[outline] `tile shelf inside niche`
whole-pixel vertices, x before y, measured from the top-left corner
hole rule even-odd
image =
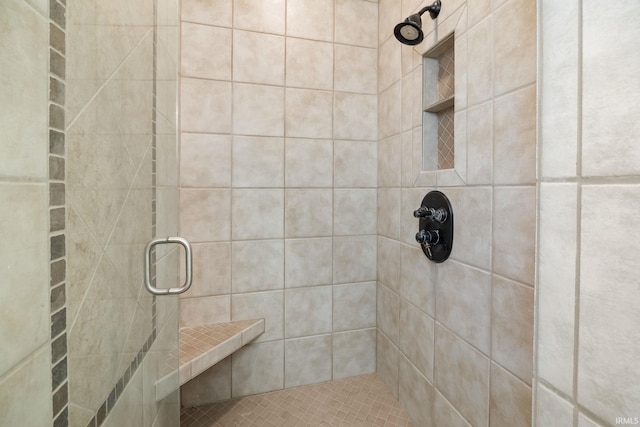
[[[427,106],[423,111],[430,113],[437,113],[445,110],[449,108],[454,106],[454,102],[455,96],[450,96],[446,98],[438,101],[432,104]]]
[[[261,335],[265,330],[265,324],[264,319],[254,319],[203,326],[181,328],[179,332],[179,355],[174,354],[168,357],[164,364],[165,372],[161,374],[161,379],[156,382],[156,400],[160,401],[174,392],[177,388],[208,369]],[[179,364],[179,370],[175,370],[176,364]]]

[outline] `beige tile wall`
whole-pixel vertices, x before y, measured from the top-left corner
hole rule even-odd
[[[183,386],[183,404],[188,406],[222,399],[341,378],[375,371],[377,152],[377,2],[362,0],[216,0],[209,2],[182,0],[180,233],[194,242],[195,272],[193,287],[181,300],[181,325],[188,325],[262,317],[266,319],[265,333],[226,363]]]
[[[0,212],[0,264],[3,272],[0,281],[0,338],[3,342],[0,351],[0,425],[50,425],[53,419],[52,396],[52,377],[51,316],[52,305],[59,306],[59,301],[50,300],[49,265],[49,159],[49,3],[40,1],[9,0],[0,3],[0,25],[2,32],[0,39],[2,79],[0,86]]]
[[[603,16],[593,10],[594,2],[575,0],[561,3],[543,0],[539,6],[542,27],[540,72],[542,81],[540,104],[541,119],[539,176],[542,182],[540,194],[536,356],[536,425],[611,426],[618,424],[616,417],[631,418],[640,417],[640,395],[636,386],[640,380],[640,372],[635,355],[639,350],[636,337],[640,324],[636,303],[640,297],[637,282],[640,247],[634,237],[640,228],[636,213],[640,196],[640,181],[638,177],[638,144],[640,133],[634,119],[638,114],[637,99],[640,89],[634,76],[640,64],[640,57],[635,46],[640,32],[631,17],[640,11],[639,5],[632,1],[622,1]],[[598,79],[604,71],[608,70],[603,81]],[[601,215],[606,205],[606,219]]]
[[[436,24],[424,14],[425,41],[414,48],[402,45],[393,37],[392,27],[407,15],[432,2],[380,0],[379,53],[378,259],[377,348],[378,373],[419,426],[531,426],[534,277],[536,210],[536,60],[536,2],[531,0],[483,1],[446,1]],[[422,141],[421,93],[422,54],[455,29],[455,80],[455,171],[421,173]],[[425,194],[434,188],[445,193],[452,202],[455,219],[453,251],[447,262],[436,265],[427,260],[413,239],[418,225],[412,214]]]

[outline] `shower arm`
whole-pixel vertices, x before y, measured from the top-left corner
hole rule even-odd
[[[424,13],[428,11],[429,12],[432,19],[436,19],[441,9],[441,1],[437,0],[434,3],[428,6],[423,7],[417,14],[417,15],[421,17]]]

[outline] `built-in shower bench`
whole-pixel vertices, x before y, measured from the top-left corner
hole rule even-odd
[[[264,318],[223,323],[205,326],[187,327],[181,328],[179,332],[179,371],[175,372],[176,360],[167,361],[166,365],[173,368],[171,372],[161,378],[156,384],[156,398],[159,402],[173,392],[178,385],[182,385],[224,359],[256,338],[264,332],[265,328]],[[179,379],[174,376],[179,374]]]

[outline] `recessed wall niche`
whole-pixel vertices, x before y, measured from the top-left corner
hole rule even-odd
[[[452,33],[424,54],[423,63],[423,171],[430,171],[450,169],[454,168],[455,153],[454,146],[454,121],[455,67],[454,34]]]

